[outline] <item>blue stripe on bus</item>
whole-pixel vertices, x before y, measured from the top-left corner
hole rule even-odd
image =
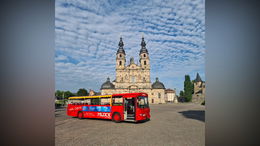
[[[82,111],[89,111],[104,112],[110,112],[111,111],[111,107],[109,106],[83,106]]]

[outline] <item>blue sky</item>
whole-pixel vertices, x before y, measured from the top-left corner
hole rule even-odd
[[[193,80],[198,72],[205,81],[205,13],[204,0],[128,0],[67,0],[55,0],[55,29],[56,35],[55,44],[55,78],[57,90],[68,90],[75,92],[80,88],[93,89],[98,92],[102,84],[109,76],[113,81],[115,78],[115,55],[118,48],[119,37],[122,36],[126,53],[127,62],[129,62],[130,57],[134,57],[136,64],[139,57],[139,53],[142,33],[146,42],[150,57],[151,71],[151,79],[154,83],[156,76],[168,88],[177,89],[177,93],[183,89],[184,75],[189,74]]]

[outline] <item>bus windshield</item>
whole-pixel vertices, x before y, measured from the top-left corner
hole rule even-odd
[[[148,108],[149,106],[148,102],[148,98],[144,96],[140,96],[139,95],[138,100],[137,104],[138,102],[138,107],[141,108]]]

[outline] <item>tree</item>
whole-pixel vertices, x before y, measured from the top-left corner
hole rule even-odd
[[[185,102],[184,94],[185,93],[181,90],[179,94],[179,99],[177,99],[181,102]]]
[[[190,102],[192,98],[193,87],[193,83],[191,82],[190,77],[189,75],[185,75],[184,88],[184,96],[187,102]]]
[[[63,98],[63,91],[57,90],[55,93],[56,98],[59,99]]]
[[[184,95],[184,93],[181,89],[180,93],[180,97],[183,97]]]
[[[64,92],[64,99],[68,99],[70,97],[75,95],[69,91],[65,91],[67,92]]]
[[[192,80],[192,94],[194,94],[194,86],[195,80]]]
[[[82,88],[78,90],[77,95],[78,96],[88,96],[88,91],[86,89]]]
[[[68,99],[68,97],[74,96],[76,95],[69,91],[63,91],[57,90],[55,93],[56,98],[59,100]]]

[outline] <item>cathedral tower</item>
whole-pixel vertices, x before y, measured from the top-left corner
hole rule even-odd
[[[148,50],[147,51],[145,40],[144,42],[144,38],[142,35],[141,47],[139,55],[140,59],[139,61],[140,63],[140,67],[141,67],[143,71],[142,75],[143,81],[144,82],[150,83],[151,82],[150,79],[150,62]]]
[[[123,49],[124,44],[122,40],[122,37],[120,37],[119,45],[118,43],[119,49],[117,50],[116,59],[116,69],[124,69],[126,61],[125,56],[126,56],[124,48]]]
[[[139,55],[140,58],[139,63],[140,61],[140,66],[144,69],[150,69],[149,54],[147,49],[146,48],[146,44],[144,40],[144,37],[142,37],[141,47]]]
[[[120,37],[120,40],[118,45],[119,47],[116,54],[116,82],[123,82],[124,80],[123,75],[126,64],[126,56],[124,48],[123,49],[124,44],[122,40],[122,37]]]

